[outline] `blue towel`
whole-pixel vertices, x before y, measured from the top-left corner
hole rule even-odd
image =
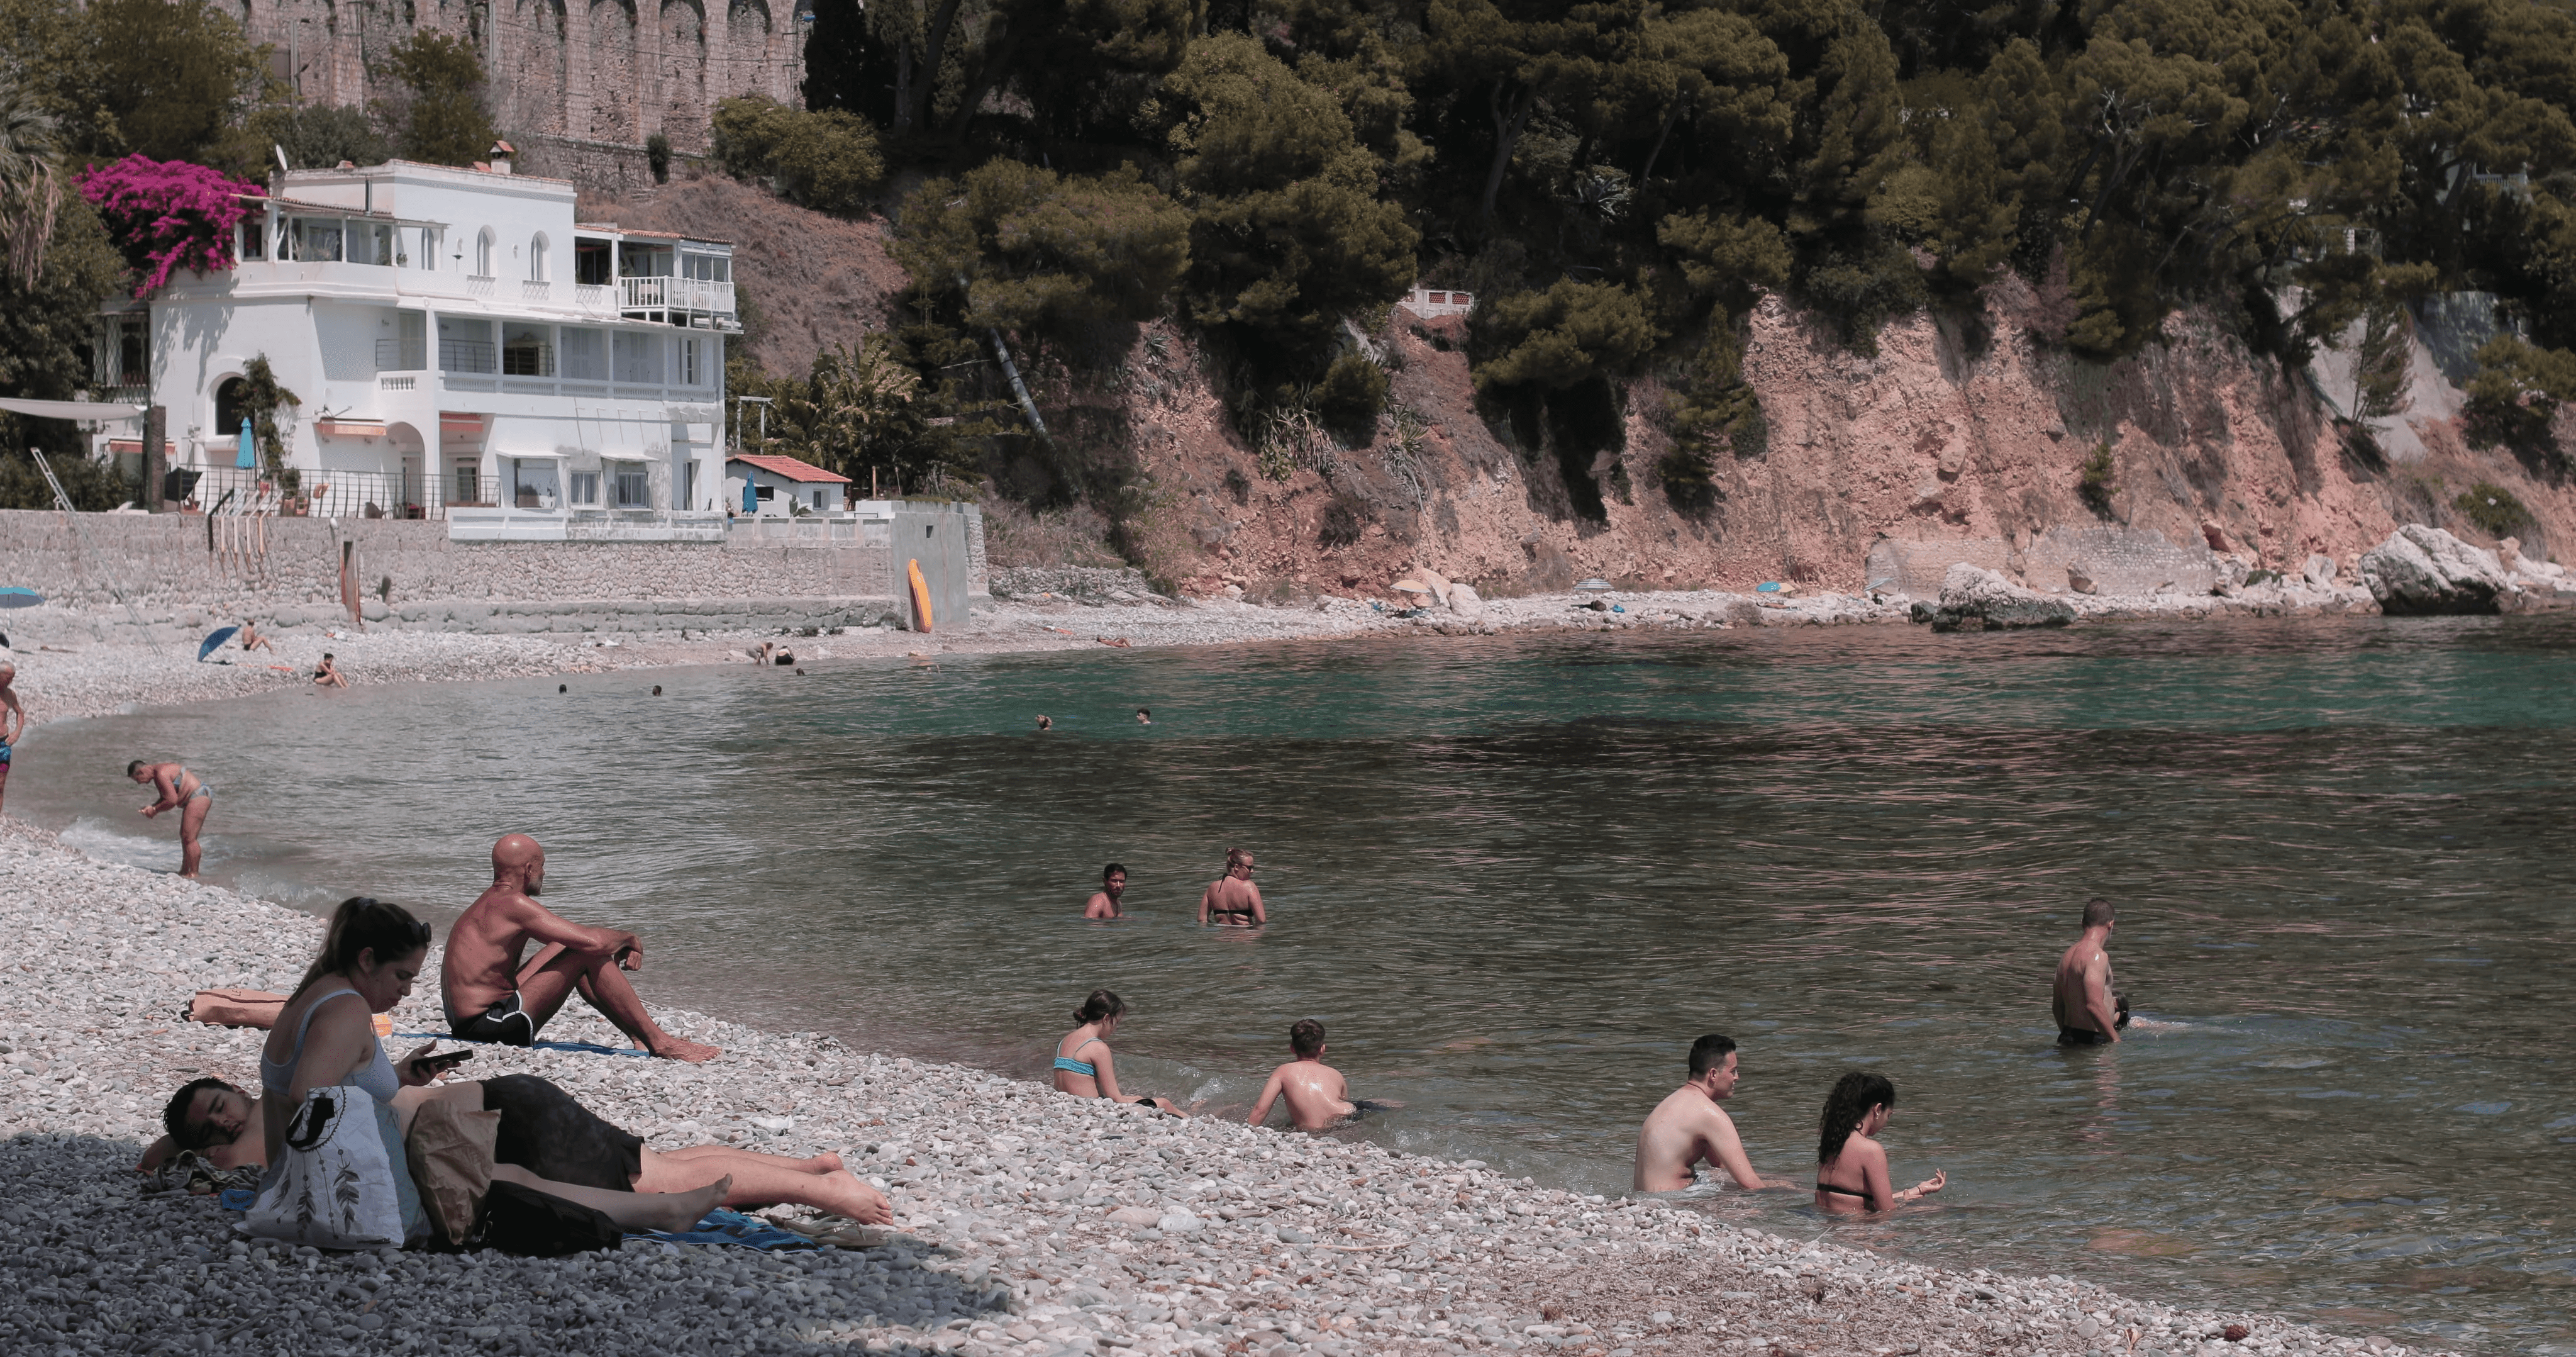
[[[681,1244],[723,1244],[740,1245],[766,1251],[822,1248],[817,1242],[800,1235],[773,1227],[762,1221],[727,1209],[719,1208],[708,1213],[693,1229],[683,1232],[650,1231],[629,1233],[626,1238],[652,1239]]]
[[[541,1040],[533,1043],[533,1049],[649,1058],[650,1052],[635,1048],[621,1048],[586,1042]],[[504,1043],[478,1042],[445,1033],[398,1033],[391,1034],[400,1039],[436,1041],[448,1041],[472,1045],[500,1045]]]

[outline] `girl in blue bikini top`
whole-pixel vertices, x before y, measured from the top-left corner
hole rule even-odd
[[[1123,1103],[1146,1103],[1177,1115],[1180,1110],[1166,1099],[1140,1095],[1127,1095],[1119,1093],[1113,1055],[1105,1039],[1116,1031],[1123,1014],[1123,1000],[1112,991],[1094,990],[1074,1014],[1078,1027],[1058,1042],[1052,1066],[1055,1089],[1078,1097],[1100,1097]]]

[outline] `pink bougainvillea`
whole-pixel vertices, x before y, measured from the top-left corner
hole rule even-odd
[[[251,209],[241,195],[266,196],[260,185],[232,179],[218,171],[186,162],[159,162],[138,154],[84,173],[76,180],[82,195],[97,208],[110,235],[144,279],[135,294],[146,297],[165,284],[175,270],[219,271],[233,268],[234,228]]]

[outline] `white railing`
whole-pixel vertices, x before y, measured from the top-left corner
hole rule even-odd
[[[466,282],[468,296],[489,297],[495,295],[498,280],[495,276],[467,275]]]
[[[418,380],[415,376],[397,376],[385,375],[379,377],[379,391],[396,392],[408,392],[416,389]]]
[[[454,507],[445,513],[450,541],[676,542],[723,543],[727,535],[727,520],[722,513],[651,510],[558,509],[545,510],[497,507]]]
[[[707,280],[654,276],[620,278],[622,308],[626,310],[654,310],[729,315],[735,312],[734,283]]]

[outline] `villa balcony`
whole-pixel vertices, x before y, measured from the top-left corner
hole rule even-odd
[[[619,279],[621,312],[631,318],[663,320],[676,324],[686,323],[687,318],[699,316],[729,320],[736,314],[735,287],[734,283],[664,276],[630,276]]]

